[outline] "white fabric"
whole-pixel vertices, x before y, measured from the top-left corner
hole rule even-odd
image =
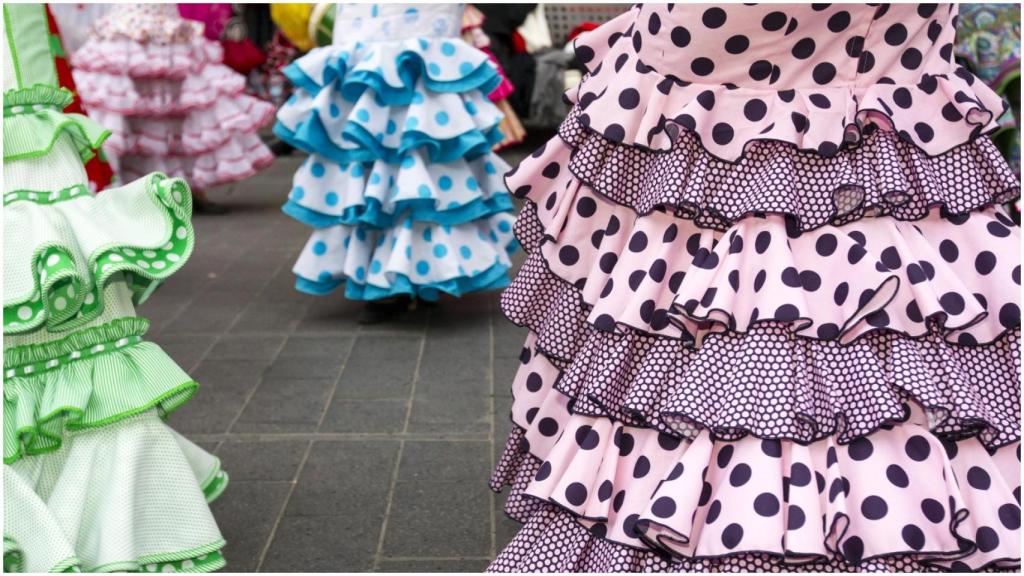
[[[15,541],[24,554],[24,567],[27,572],[48,572],[60,566],[69,566],[76,563],[74,552],[46,505],[11,467],[3,465],[4,506],[4,534]]]
[[[333,44],[343,44],[353,42],[368,42],[391,41],[417,37],[454,37],[459,35],[463,10],[462,4],[338,4],[336,8],[333,40]]]

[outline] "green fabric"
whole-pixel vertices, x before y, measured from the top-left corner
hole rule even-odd
[[[17,191],[19,197],[5,204],[5,241],[18,243],[13,252],[5,252],[4,278],[5,282],[4,334],[17,334],[33,331],[44,325],[51,331],[69,330],[84,325],[103,311],[103,288],[110,279],[123,272],[136,304],[145,300],[157,285],[179,269],[194,249],[194,233],[191,223],[192,201],[188,186],[182,180],[154,174],[123,187],[105,191],[102,195],[85,197],[73,194],[42,192],[32,195]],[[136,241],[142,234],[151,238],[146,246]],[[65,202],[82,203],[68,208],[67,213],[61,210]],[[82,221],[81,214],[89,214],[88,223]],[[158,230],[147,229],[150,225],[160,225]]]
[[[59,85],[49,40],[49,28],[44,6],[40,4],[12,4],[4,3],[4,20],[8,45],[15,68],[15,73],[19,88],[40,84],[55,86]]]
[[[13,572],[20,572],[24,571],[24,558],[22,552],[14,540],[4,536],[4,572],[10,573]]]
[[[5,162],[41,156],[49,153],[60,134],[66,132],[70,135],[83,161],[88,161],[111,133],[84,115],[78,114],[67,114],[53,108],[44,106],[40,109],[4,117],[3,126],[4,158]]]
[[[43,191],[39,192],[23,190],[11,191],[4,195],[4,206],[19,201],[29,201],[38,204],[53,204],[64,201],[74,199],[81,196],[90,196],[92,195],[87,186],[80,184],[62,190],[52,191]]]
[[[148,329],[148,322],[140,318],[122,318],[100,326],[79,331],[57,341],[16,347],[4,350],[4,462],[10,464],[24,456],[46,453],[60,448],[66,431],[107,425],[155,408],[164,416],[179,407],[194,394],[198,386],[181,368],[154,343],[137,340]],[[18,368],[25,365],[37,365],[42,362],[48,365],[42,372],[19,373]],[[19,374],[8,377],[11,371]]]

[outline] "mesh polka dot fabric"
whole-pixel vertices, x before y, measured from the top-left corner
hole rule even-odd
[[[490,567],[491,571],[781,571],[1006,571],[1020,566],[1020,234],[999,204],[1020,196],[1020,185],[987,137],[1003,103],[951,60],[955,5],[659,5],[643,4],[577,40],[575,48],[589,75],[568,96],[575,106],[556,136],[505,176],[508,190],[527,202],[513,229],[529,256],[501,300],[507,318],[530,331],[512,389],[512,432],[490,480],[492,490],[511,487],[505,512],[525,525]]]
[[[504,116],[487,97],[502,81],[489,56],[460,39],[462,6],[390,5],[337,6],[333,46],[316,48],[284,71],[297,91],[278,113],[275,134],[311,155],[295,174],[284,212],[315,229],[294,267],[298,290],[323,295],[343,285],[347,298],[371,300],[405,294],[434,301],[443,293],[458,296],[472,291],[502,288],[508,284],[509,255],[516,245],[512,234],[511,201],[500,176],[509,168],[491,149],[503,139],[499,128]]]
[[[4,122],[4,141],[32,154],[4,156],[4,311],[3,436],[5,571],[212,571],[224,567],[223,539],[207,503],[224,491],[229,480],[218,459],[174,432],[162,419],[190,399],[198,387],[159,347],[143,338],[150,324],[135,315],[134,305],[143,301],[187,260],[194,246],[191,191],[185,181],[154,173],[96,196],[88,189],[79,123],[48,124],[36,117],[36,122]],[[30,114],[35,102],[52,102],[56,78],[41,78],[42,66],[52,64],[43,5],[21,4],[4,8],[5,80],[41,81],[28,90],[13,87],[4,94]]]
[[[245,94],[245,78],[221,63],[224,57],[219,43],[204,38],[202,24],[181,18],[173,5],[127,5],[116,8],[93,25],[88,41],[72,55],[75,81],[83,101],[95,119],[114,133],[107,143],[107,151],[114,156],[123,180],[133,180],[156,170],[188,181],[193,187],[204,189],[250,177],[273,161],[273,156],[255,133],[273,118],[273,106]]]

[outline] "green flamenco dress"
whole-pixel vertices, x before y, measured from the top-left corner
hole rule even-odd
[[[193,249],[190,191],[184,181],[154,174],[96,196],[89,191],[83,162],[92,156],[108,133],[85,117],[62,112],[72,100],[72,93],[58,87],[42,5],[7,5],[3,7],[4,141],[4,365],[3,394],[4,570],[36,572],[67,571],[209,571],[224,567],[223,539],[207,504],[222,492],[228,480],[217,459],[169,428],[162,419],[192,396],[198,386],[158,346],[143,339],[149,322],[135,315],[134,307],[183,264]]]

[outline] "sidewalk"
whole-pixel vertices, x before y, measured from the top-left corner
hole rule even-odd
[[[231,478],[229,489],[212,507],[228,544],[226,551],[229,571],[482,571],[519,527],[503,515],[503,495],[493,495],[486,483],[509,429],[510,388],[525,332],[506,321],[498,308],[498,293],[479,294],[417,310],[402,322],[369,327],[356,324],[362,304],[345,300],[339,292],[322,298],[295,292],[291,267],[311,230],[280,212],[294,171],[305,156],[296,153],[224,194],[213,194],[233,209],[228,215],[195,217],[197,248],[189,263],[138,310],[152,321],[150,336],[201,384],[196,396],[169,419],[171,425],[220,457]],[[510,162],[530,151],[517,150]]]

